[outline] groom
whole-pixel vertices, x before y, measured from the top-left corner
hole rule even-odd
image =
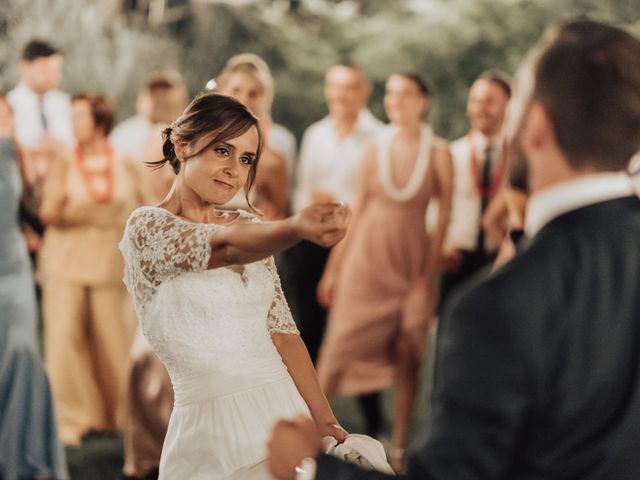
[[[600,23],[583,20],[564,23],[547,33],[521,69],[510,114],[509,135],[513,148],[512,163],[526,162],[531,198],[527,209],[526,232],[530,239],[524,251],[492,276],[474,285],[451,303],[440,325],[431,423],[425,442],[408,457],[407,478],[431,480],[532,479],[630,480],[640,479],[640,216],[640,200],[634,194],[624,168],[640,146],[640,42],[625,31]],[[271,473],[283,479],[299,478],[327,480],[388,478],[320,454],[320,443],[309,420],[280,421],[268,446]]]

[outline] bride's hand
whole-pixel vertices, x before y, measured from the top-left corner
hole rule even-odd
[[[349,208],[343,204],[339,203],[328,203],[324,204],[313,205],[304,209],[291,218],[296,232],[301,239],[310,241],[324,247],[330,247],[334,245],[344,237],[346,230],[350,214]]]
[[[319,433],[321,437],[331,436],[336,439],[337,443],[339,444],[344,442],[348,434],[348,432],[336,422],[327,423],[319,424],[316,426]]]

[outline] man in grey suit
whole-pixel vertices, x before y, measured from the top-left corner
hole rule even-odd
[[[640,202],[625,171],[630,159],[640,149],[640,41],[621,29],[588,20],[566,22],[548,31],[520,70],[508,125],[513,167],[527,166],[529,194],[525,232],[529,239],[514,260],[453,298],[444,313],[439,332],[431,422],[425,441],[408,457],[407,479],[450,480],[518,479],[523,480],[630,480],[640,478],[640,220]],[[281,479],[384,479],[385,475],[366,471],[320,453],[320,441],[308,419],[279,422],[270,441],[268,463],[272,473]]]

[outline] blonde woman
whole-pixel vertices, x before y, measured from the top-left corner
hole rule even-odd
[[[274,83],[268,66],[261,58],[253,54],[245,53],[233,57],[229,59],[219,76],[215,80],[215,92],[225,95],[232,96],[243,104],[260,119],[266,142],[256,177],[255,193],[251,201],[264,214],[264,218],[269,220],[285,218],[288,200],[288,172],[287,161],[283,152],[275,148],[269,141],[272,126],[271,115],[270,111],[274,96]],[[235,205],[238,199],[234,199]]]

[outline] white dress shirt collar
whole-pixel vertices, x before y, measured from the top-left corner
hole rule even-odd
[[[627,173],[622,172],[618,173],[604,173],[592,174],[549,187],[535,194],[529,199],[526,213],[525,232],[530,238],[534,236],[548,223],[555,218],[563,214],[592,204],[629,196],[634,194],[631,181]]]
[[[361,133],[369,134],[372,128],[380,128],[381,123],[367,108],[360,110],[360,111],[352,130],[350,133],[341,139],[338,138],[336,123],[333,117],[329,115],[325,117],[327,124],[330,128],[335,138],[338,142],[357,136]]]

